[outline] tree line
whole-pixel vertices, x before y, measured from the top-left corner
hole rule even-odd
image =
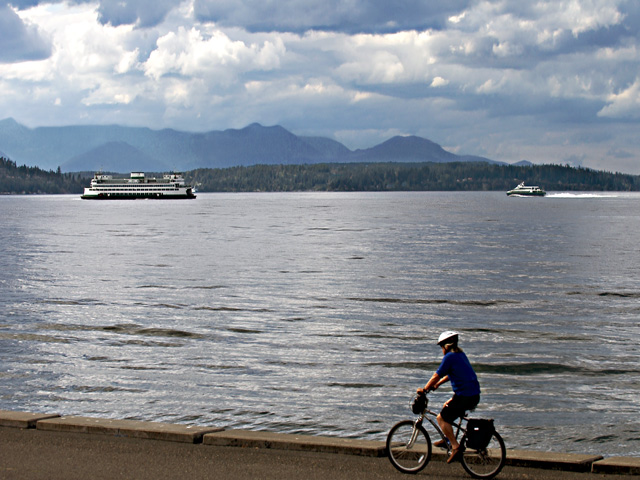
[[[0,194],[62,194],[81,193],[88,180],[79,175],[67,173],[63,175],[58,167],[57,171],[46,171],[37,167],[17,166],[15,162],[5,157],[0,157]]]
[[[523,181],[529,185],[538,185],[549,191],[640,191],[640,176],[592,170],[586,168],[556,165],[542,165],[520,166],[483,163],[454,162],[453,163],[332,163],[305,165],[260,165],[219,169],[197,169],[185,173],[185,180],[202,192],[253,192],[324,191],[507,191]],[[59,167],[56,171],[46,171],[36,167],[18,166],[8,158],[0,157],[0,194],[81,194],[92,176],[87,172],[62,174]]]
[[[212,192],[291,191],[507,191],[523,181],[529,185],[538,185],[549,191],[640,191],[640,176],[599,171],[578,167],[551,165],[518,166],[483,163],[454,162],[450,163],[356,163],[300,165],[261,165],[220,169],[199,169],[191,171],[185,177],[201,191]]]

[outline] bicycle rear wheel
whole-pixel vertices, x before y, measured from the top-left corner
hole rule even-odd
[[[504,442],[500,435],[496,432],[494,432],[487,448],[476,450],[467,448],[463,453],[461,460],[463,468],[473,477],[477,479],[491,479],[497,475],[506,463],[506,450]]]
[[[400,471],[404,473],[416,473],[423,469],[430,460],[432,448],[430,438],[422,425],[416,425],[414,430],[414,422],[411,420],[406,420],[398,423],[391,428],[387,437],[386,445],[388,457],[393,466]]]

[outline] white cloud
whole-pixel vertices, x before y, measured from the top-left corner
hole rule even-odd
[[[439,76],[437,76],[432,80],[431,85],[431,87],[441,87],[445,86],[449,84],[449,81]]]
[[[118,74],[124,74],[130,71],[135,68],[138,64],[138,60],[140,53],[139,49],[136,48],[132,51],[126,51],[121,53],[119,62],[117,64],[114,68],[114,72]]]
[[[135,65],[139,52],[138,48],[128,49],[126,45],[131,36],[132,30],[130,26],[115,27],[108,25],[100,25],[97,21],[97,15],[93,7],[85,5],[62,9],[54,4],[23,12],[23,16],[36,23],[50,36],[54,49],[51,57],[37,64],[43,72],[43,77],[51,75],[59,77],[60,81],[83,79],[91,83],[90,76],[102,74],[106,79],[114,73],[123,73],[129,70]]]
[[[129,104],[134,100],[136,96],[135,92],[132,92],[130,88],[122,90],[116,86],[110,85],[103,85],[91,92],[85,97],[82,99],[82,103],[87,106],[98,105],[104,105]]]
[[[442,51],[445,47],[441,33],[428,31],[424,32],[409,31],[400,33],[371,35],[365,34],[344,38],[336,47],[334,55],[343,62],[335,70],[339,77],[347,81],[362,84],[426,83],[437,69],[442,67],[445,63],[438,63],[442,56]]]
[[[177,32],[169,32],[157,40],[157,48],[153,51],[144,65],[145,74],[157,80],[162,76],[172,73],[178,73],[187,77],[192,76],[207,76],[212,82],[227,83],[235,79],[238,73],[255,69],[260,70],[271,70],[279,67],[281,58],[286,52],[283,42],[277,38],[272,41],[264,41],[262,45],[254,44],[247,44],[239,40],[231,40],[227,35],[220,31],[214,31],[205,36],[202,32],[194,27],[188,30],[180,26]]]
[[[524,61],[535,64],[552,52],[560,51],[582,34],[610,28],[620,24],[625,18],[617,6],[622,2],[615,0],[598,0],[582,1],[576,0],[538,1],[533,3],[516,1],[489,1],[485,0],[474,4],[461,14],[451,20],[452,31],[459,30],[461,42],[451,42],[460,45],[456,50],[468,57],[474,58],[480,56],[490,61],[492,56],[504,59],[510,59],[518,65]]]
[[[354,80],[360,83],[394,83],[401,80],[405,73],[404,67],[402,61],[393,53],[382,51],[374,53],[366,58],[361,58],[356,61],[345,63],[338,67],[336,71],[345,78]]]
[[[568,0],[568,1],[555,3],[556,10],[551,12],[552,17],[544,17],[547,19],[554,18],[558,19],[560,23],[570,28],[574,36],[587,31],[603,27],[608,27],[620,23],[622,16],[617,7],[616,2],[612,2],[608,0],[592,0],[588,1]]]
[[[635,119],[640,119],[640,78],[636,78],[634,83],[624,90],[619,93],[609,95],[608,100],[609,103],[598,113],[599,116],[612,118]]]
[[[59,119],[61,115],[68,115],[69,121],[77,121],[88,114],[81,109],[101,105],[111,105],[130,104],[143,89],[133,78],[141,75],[138,71],[140,49],[128,46],[133,42],[131,26],[114,27],[110,25],[103,25],[98,22],[95,7],[87,4],[72,6],[47,4],[18,12],[22,19],[29,24],[37,25],[39,30],[51,40],[52,54],[43,60],[9,64],[0,74],[9,89],[19,93],[15,96],[5,100],[4,108],[11,107],[26,111],[41,109],[41,113],[36,115],[36,121],[41,122],[48,117]],[[55,106],[56,111],[46,109],[47,104]]]

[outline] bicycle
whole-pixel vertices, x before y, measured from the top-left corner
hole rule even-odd
[[[412,404],[412,411],[420,416],[415,420],[403,420],[394,425],[389,431],[386,442],[386,447],[389,460],[396,469],[404,473],[414,474],[422,470],[431,461],[432,447],[430,436],[422,424],[425,419],[431,424],[447,447],[447,454],[451,455],[451,447],[435,418],[439,414],[428,409],[428,401],[427,394],[417,395]],[[506,449],[503,439],[493,427],[493,420],[477,419],[469,418],[469,412],[466,413],[458,423],[453,423],[456,439],[462,434],[459,441],[462,452],[460,460],[465,471],[475,479],[492,479],[500,472],[506,462]]]

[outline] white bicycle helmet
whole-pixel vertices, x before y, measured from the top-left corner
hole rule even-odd
[[[442,346],[446,344],[451,343],[457,344],[458,340],[459,333],[455,331],[445,331],[439,336],[437,344],[440,346]]]

